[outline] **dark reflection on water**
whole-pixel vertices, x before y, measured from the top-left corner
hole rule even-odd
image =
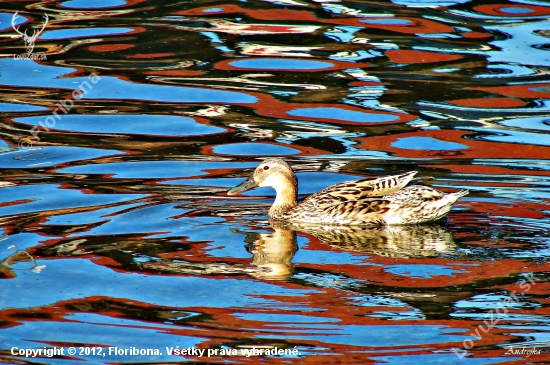
[[[334,362],[357,363],[540,363],[549,361],[548,275],[550,199],[548,42],[550,6],[543,2],[406,1],[374,2],[298,1],[154,2],[141,0],[67,1],[54,2],[3,2],[0,11],[0,243],[0,358],[7,363],[180,363]],[[340,181],[419,170],[418,176],[433,176],[422,183],[447,191],[469,189],[443,224],[376,229],[270,224],[266,216],[274,191],[261,188],[237,198],[225,195],[266,156],[284,156],[298,174],[300,198]],[[53,357],[24,358],[11,349],[38,349],[47,346],[101,348],[105,356],[87,352]],[[29,44],[10,26],[15,12],[20,16],[13,24],[30,36],[48,21],[28,57]],[[245,356],[240,350],[253,348],[297,350],[298,354]],[[157,355],[109,353],[109,347],[160,350]],[[168,353],[177,347],[210,350],[214,356]],[[518,352],[521,348],[536,350],[532,355]]]

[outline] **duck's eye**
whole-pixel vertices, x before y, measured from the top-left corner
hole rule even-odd
[[[265,170],[268,170],[269,168],[270,167],[266,165],[262,168]]]

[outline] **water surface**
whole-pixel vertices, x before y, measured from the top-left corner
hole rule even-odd
[[[549,24],[550,5],[539,1],[473,2],[468,0],[367,2],[301,1],[156,2],[141,0],[70,1],[54,2],[3,1],[0,15],[3,51],[0,60],[0,279],[0,362],[33,364],[194,363],[237,363],[516,364],[549,362],[549,354],[550,136]],[[301,197],[338,182],[417,170],[427,184],[444,191],[469,190],[444,222],[411,227],[318,229],[302,225],[274,226],[266,220],[274,191],[265,187],[234,198],[225,192],[242,181],[266,156],[283,156],[297,172]],[[24,39],[11,28],[12,15],[17,11],[16,27],[30,35],[49,18],[29,57]],[[64,348],[63,354],[25,358],[18,349]],[[280,354],[245,356],[249,349],[287,350]]]

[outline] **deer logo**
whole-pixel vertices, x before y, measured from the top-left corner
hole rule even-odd
[[[48,16],[45,12],[44,19],[44,24],[40,30],[34,29],[32,36],[28,35],[26,29],[24,33],[19,30],[19,26],[16,26],[15,23],[18,17],[18,11],[12,17],[12,21],[11,23],[14,30],[23,37],[24,42],[25,41],[27,53],[30,55],[34,49],[35,43],[38,37],[44,30],[48,22]]]

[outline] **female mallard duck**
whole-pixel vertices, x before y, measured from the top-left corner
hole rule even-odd
[[[296,176],[289,165],[280,158],[267,158],[259,165],[246,181],[228,191],[228,196],[258,187],[273,187],[276,191],[276,198],[268,213],[269,217],[274,220],[282,220],[295,222],[348,225],[367,225],[372,226],[402,224],[414,224],[435,221],[446,216],[455,202],[461,197],[468,194],[467,190],[446,194],[429,187],[416,185],[406,186],[418,171],[413,171],[404,174],[356,181],[348,181],[333,185],[311,195],[301,202],[297,203],[297,192],[298,184]]]

